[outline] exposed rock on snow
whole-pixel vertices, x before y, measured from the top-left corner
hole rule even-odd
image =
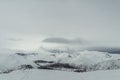
[[[15,70],[22,69],[43,69],[58,70],[62,70],[78,72],[82,72],[98,70],[105,70],[116,69],[120,69],[120,55],[118,54],[111,54],[103,52],[91,51],[76,51],[73,53],[66,52],[60,53],[53,53],[46,50],[41,50],[41,52],[37,53],[23,53],[7,54],[0,54],[0,73],[8,73]]]

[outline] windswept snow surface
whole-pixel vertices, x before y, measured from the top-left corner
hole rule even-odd
[[[1,53],[0,56],[0,72],[4,72],[5,71],[13,69],[11,70],[19,69],[17,68],[21,66],[22,65],[30,65],[34,67],[35,68],[37,67],[35,66],[39,66],[35,64],[34,61],[39,60],[52,61],[56,63],[66,63],[68,64],[77,66],[84,65],[88,67],[93,68],[93,71],[94,70],[101,70],[116,69],[120,69],[120,54],[110,54],[105,52],[89,51],[79,51],[71,53],[67,52],[57,53],[48,52],[50,51],[41,50],[40,52],[36,53],[16,53],[12,54],[8,53],[9,54],[5,53]],[[42,62],[40,65],[44,65]],[[94,68],[92,67],[96,67]]]
[[[41,50],[40,52],[28,53],[0,53],[0,80],[120,80],[120,75],[119,77],[120,71],[120,54],[110,54],[105,52],[91,51],[77,51],[70,53],[72,52],[67,51],[63,51],[55,52],[56,53],[46,50]],[[39,69],[38,66],[43,65],[50,64],[54,64],[51,62],[58,63],[63,63],[78,66],[83,65],[87,65],[85,66],[90,67],[93,69],[88,72],[78,73],[72,72],[66,68],[65,69],[58,69],[60,70],[64,70],[66,69],[66,71],[59,71],[55,69],[51,70]],[[23,65],[30,65],[34,67],[35,68],[29,69],[21,69],[20,66]],[[41,63],[37,64],[39,63],[36,64],[35,61],[38,61],[41,60]],[[46,61],[48,62],[45,62]],[[96,71],[97,70],[99,71]],[[106,71],[103,71],[104,70]]]
[[[33,70],[29,70],[21,71],[21,70],[10,72],[12,73],[4,74],[0,74],[0,80],[120,80],[120,70],[114,70],[98,71],[89,72],[81,73],[67,72],[61,71],[57,71],[51,70],[53,71],[49,70],[43,70],[31,69]]]

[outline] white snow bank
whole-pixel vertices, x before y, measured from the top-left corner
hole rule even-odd
[[[120,80],[120,70],[116,70],[102,71],[97,71],[91,72],[79,73],[67,72],[61,71],[57,71],[51,70],[53,71],[47,70],[42,70],[32,69],[34,70],[30,70],[20,71],[20,70],[12,72],[13,73],[5,74],[0,74],[0,80]]]

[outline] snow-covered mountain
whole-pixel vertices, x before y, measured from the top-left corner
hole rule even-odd
[[[13,53],[15,54],[7,53],[1,53],[0,56],[0,73],[8,73],[15,70],[26,69],[41,69],[58,70],[63,70],[67,71],[82,72],[90,71],[101,70],[118,69],[120,69],[120,54],[111,54],[106,52],[90,51],[79,51],[67,49],[68,50],[59,50],[61,49],[55,50],[53,49],[49,50],[45,49],[41,49],[39,52],[29,53]]]

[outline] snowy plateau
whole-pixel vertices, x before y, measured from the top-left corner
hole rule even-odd
[[[28,52],[5,53],[0,53],[0,80],[120,80],[120,54],[113,54],[105,52],[91,51],[84,51],[66,50],[57,50],[52,49],[50,50],[46,49],[42,49],[38,52],[34,52],[26,53]]]

